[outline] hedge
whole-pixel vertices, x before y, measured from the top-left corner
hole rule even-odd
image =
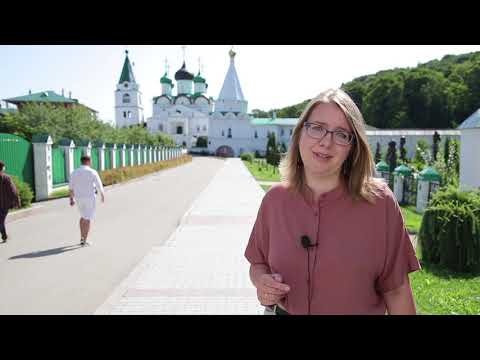
[[[424,213],[418,237],[422,250],[422,257],[424,261],[442,266],[450,270],[467,273],[480,273],[480,193],[476,191],[461,191],[452,187],[443,190],[439,190],[433,197]]]
[[[192,155],[184,155],[176,159],[160,161],[160,162],[153,163],[136,166],[111,169],[99,172],[100,177],[104,186],[108,186],[113,184],[120,183],[124,181],[139,177],[162,170],[162,169],[171,168],[192,161]]]
[[[11,176],[13,183],[14,183],[20,198],[21,202],[21,207],[23,208],[30,207],[31,205],[32,200],[34,196],[29,184],[26,183],[22,181],[17,177],[15,176]]]

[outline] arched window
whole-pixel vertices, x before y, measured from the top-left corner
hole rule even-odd
[[[123,103],[130,103],[130,96],[128,93],[123,95],[123,100],[122,98]]]
[[[254,135],[255,138],[258,138],[258,134],[257,130],[255,130]]]
[[[225,136],[224,131],[223,129],[222,132],[222,137]]]
[[[232,132],[230,127],[228,130],[228,136],[226,137],[231,138],[232,138]]]
[[[179,134],[183,134],[183,127],[181,126],[177,126],[177,132],[175,133]]]

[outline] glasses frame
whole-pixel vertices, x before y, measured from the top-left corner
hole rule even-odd
[[[325,134],[321,137],[320,138],[312,136],[309,130],[310,129],[316,124],[309,122],[310,121],[305,121],[303,125],[308,136],[314,139],[322,141],[328,134],[332,134],[331,137],[332,141],[337,145],[342,146],[347,146],[353,144],[355,140],[355,135],[352,133],[348,132],[344,130],[329,130],[327,129],[321,125],[315,125],[321,127],[325,130]],[[345,144],[337,142],[334,136],[335,133],[339,133],[339,132],[348,134],[349,136],[349,142]]]

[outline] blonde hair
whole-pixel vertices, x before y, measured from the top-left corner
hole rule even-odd
[[[341,176],[343,176],[349,195],[355,200],[365,200],[371,203],[375,202],[375,198],[381,194],[382,184],[380,180],[373,178],[374,164],[372,154],[367,139],[364,120],[360,111],[352,99],[342,89],[328,89],[310,101],[301,115],[292,135],[292,141],[287,154],[280,164],[280,172],[282,180],[286,183],[288,187],[302,194],[305,184],[305,177],[303,163],[300,155],[299,146],[302,128],[309,117],[314,107],[321,103],[335,103],[345,115],[353,130],[354,136],[354,141],[350,153],[342,166]]]

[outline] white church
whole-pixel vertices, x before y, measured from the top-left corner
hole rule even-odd
[[[276,118],[274,113],[271,118],[255,118],[248,113],[248,103],[243,93],[235,66],[235,51],[229,50],[230,63],[219,95],[216,100],[207,95],[208,84],[199,71],[196,76],[187,70],[184,59],[182,67],[174,74],[175,84],[168,76],[168,68],[161,78],[161,95],[152,98],[152,116],[145,120],[139,85],[135,79],[127,51],[121,75],[115,93],[115,120],[117,127],[140,125],[146,126],[151,133],[160,132],[169,134],[176,142],[190,150],[196,147],[198,137],[204,137],[208,139],[207,151],[211,154],[226,156],[238,156],[244,152],[265,154],[268,134],[273,132],[279,144],[283,144],[288,148],[293,130],[299,118]],[[391,140],[396,141],[398,149],[402,135],[406,138],[407,157],[413,157],[418,139],[423,139],[432,144],[435,130],[441,137],[442,143],[448,137],[455,140],[460,138],[460,130],[404,129],[377,129],[367,126],[367,137],[374,153],[377,142],[385,149]],[[176,95],[173,94],[176,84]]]

